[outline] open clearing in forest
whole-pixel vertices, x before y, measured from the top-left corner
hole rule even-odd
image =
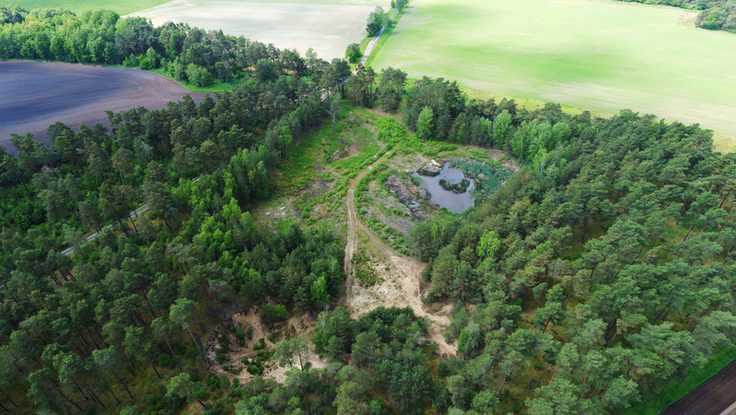
[[[652,113],[669,121],[700,124],[704,127],[736,136],[736,36],[730,33],[698,29],[681,17],[690,12],[675,8],[647,6],[616,2],[581,0],[457,0],[450,2],[439,0],[413,0],[393,33],[374,58],[372,66],[379,69],[391,66],[404,70],[411,76],[445,77],[475,89],[562,103],[612,114],[625,107],[643,113]]]
[[[0,67],[0,145],[14,153],[15,149],[10,142],[10,133],[24,135],[30,131],[37,139],[46,142],[46,129],[59,120],[75,130],[83,123],[91,128],[97,123],[108,124],[105,110],[122,111],[141,106],[151,109],[164,108],[169,101],[177,101],[188,93],[198,102],[207,94],[190,91],[175,81],[151,72],[130,69],[58,63],[15,61],[2,61]]]
[[[384,0],[327,2],[320,1],[272,2],[197,1],[175,0],[168,3],[134,13],[130,16],[143,16],[150,19],[154,25],[161,25],[168,21],[183,22],[209,30],[221,30],[226,34],[241,36],[268,44],[273,43],[277,48],[295,49],[303,56],[310,46],[323,59],[343,58],[348,44],[359,43],[366,35],[366,21],[369,15],[378,4],[387,9],[389,2]]]

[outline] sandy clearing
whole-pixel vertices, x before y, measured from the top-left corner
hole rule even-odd
[[[141,106],[151,109],[164,108],[169,101],[176,101],[189,93],[196,102],[203,99],[207,94],[190,91],[175,81],[151,72],[123,68],[73,64],[26,61],[0,61],[0,144],[14,154],[15,149],[10,142],[10,133],[24,135],[29,131],[39,140],[47,142],[46,128],[59,120],[76,130],[81,123],[91,127],[98,123],[109,125],[104,110],[121,111]]]
[[[304,337],[309,338],[317,323],[316,319],[308,314],[289,318],[283,326],[272,331],[262,326],[259,307],[253,307],[244,312],[238,313],[232,316],[232,323],[237,327],[253,327],[252,340],[246,340],[246,347],[239,347],[234,336],[227,328],[227,323],[222,323],[214,330],[206,347],[206,358],[213,363],[209,370],[219,376],[237,377],[242,385],[255,378],[244,367],[241,362],[243,358],[257,355],[261,351],[272,351],[276,345],[268,338],[276,334],[274,340],[279,341],[289,338]],[[218,340],[220,333],[225,333],[230,340],[232,352],[228,354],[231,360],[220,365],[215,362],[215,349],[219,347]],[[272,378],[281,383],[285,382],[287,373],[292,367],[279,367],[276,362],[270,361],[263,374],[262,378]],[[312,364],[312,368],[323,368],[327,367],[328,362],[311,351],[306,359]],[[239,374],[235,375],[224,370],[223,365],[228,365],[243,369]],[[253,346],[259,343],[263,339],[267,347],[262,350],[253,350]]]
[[[422,297],[424,291],[421,274],[426,264],[413,258],[400,255],[387,245],[369,229],[361,223],[356,212],[355,197],[355,190],[360,179],[371,170],[366,169],[350,183],[347,194],[346,207],[348,214],[348,234],[344,262],[344,271],[346,276],[345,291],[340,304],[349,310],[353,318],[357,318],[380,306],[389,307],[393,306],[402,307],[410,306],[416,315],[428,318],[431,324],[428,331],[431,340],[439,344],[439,354],[448,356],[457,354],[457,347],[446,342],[443,336],[450,323],[449,308],[445,307],[438,313],[432,313],[425,310]],[[361,237],[367,237],[371,246],[378,251],[377,262],[372,263],[380,282],[371,287],[362,287],[355,278],[352,258],[359,249]]]
[[[359,43],[366,35],[365,28],[367,18],[377,5],[388,8],[388,1],[376,0],[359,4],[285,3],[210,1],[175,0],[168,3],[133,13],[129,16],[144,16],[158,26],[168,21],[185,22],[190,25],[210,30],[221,30],[227,34],[240,36],[268,44],[272,43],[278,48],[295,49],[303,56],[310,46],[323,59],[343,58],[348,44]]]

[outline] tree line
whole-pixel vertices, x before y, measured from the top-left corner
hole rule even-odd
[[[730,0],[620,0],[618,1],[637,2],[647,4],[655,4],[671,6],[700,11],[695,21],[696,26],[702,28],[712,30],[720,30],[736,32],[736,4]]]
[[[107,10],[88,11],[78,16],[66,9],[39,9],[28,11],[16,6],[0,6],[0,59],[36,59],[66,62],[122,65],[150,70],[161,68],[178,81],[190,81],[197,86],[207,86],[216,79],[223,82],[252,77],[262,81],[274,81],[283,73],[297,78],[309,76],[315,85],[332,84],[338,79],[345,77],[346,73],[336,74],[329,70],[329,64],[310,51],[304,59],[295,50],[281,49],[245,38],[225,35],[220,31],[207,31],[184,24],[168,22],[162,26],[156,27],[147,19],[140,17],[121,18],[117,13]],[[342,61],[337,58],[332,65]]]

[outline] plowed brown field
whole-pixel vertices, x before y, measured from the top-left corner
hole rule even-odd
[[[81,123],[92,127],[97,123],[108,124],[105,110],[122,111],[141,106],[151,109],[165,108],[168,101],[176,101],[189,93],[196,102],[204,98],[205,93],[190,91],[175,81],[150,72],[121,68],[57,63],[22,61],[1,61],[0,66],[0,144],[10,152],[16,152],[10,141],[10,133],[25,135],[28,131],[41,141],[47,142],[46,128],[59,120],[76,130]]]

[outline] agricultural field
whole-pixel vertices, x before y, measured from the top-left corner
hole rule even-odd
[[[222,30],[227,34],[238,36],[242,35],[249,39],[256,40],[267,44],[272,43],[279,48],[295,49],[303,56],[310,47],[322,58],[328,60],[344,57],[347,46],[352,43],[358,43],[366,36],[365,27],[366,18],[377,5],[388,7],[388,2],[378,0],[353,2],[322,2],[318,1],[285,3],[256,2],[190,1],[176,0],[134,13],[130,16],[143,16],[150,19],[157,26],[169,21],[182,22],[210,30]]]
[[[18,0],[10,3],[30,10],[37,8],[63,8],[68,9],[76,13],[84,12],[89,10],[106,9],[112,10],[120,14],[126,14],[142,10],[163,4],[170,0],[126,0],[122,1],[106,0],[97,1],[95,0],[77,0],[73,2],[62,0]],[[318,2],[321,4],[340,4],[363,5],[369,5],[382,4],[373,0],[324,0]],[[316,0],[275,0],[268,3],[306,3],[304,4],[316,3]],[[234,2],[249,2],[249,0],[230,0]],[[209,2],[214,0],[201,0]]]
[[[466,87],[520,97],[557,102],[610,114],[624,108],[686,123],[697,123],[730,136],[736,135],[736,71],[736,55],[725,52],[736,50],[736,35],[724,32],[714,32],[695,28],[690,21],[695,14],[681,9],[599,1],[569,0],[565,1],[539,0],[500,1],[460,0],[450,3],[437,0],[414,0],[390,37],[374,58],[372,66],[378,69],[389,67],[400,68],[413,77],[430,76],[457,80]]]
[[[122,111],[141,106],[151,109],[165,108],[169,101],[176,101],[188,94],[198,103],[205,97],[205,93],[189,91],[180,84],[172,80],[150,72],[129,69],[44,62],[2,61],[0,65],[0,110],[0,145],[13,151],[10,142],[10,134],[15,133],[23,136],[30,131],[37,139],[45,142],[47,138],[46,131],[49,125],[60,121],[76,129],[82,124],[92,127],[97,123],[108,124],[105,110]],[[54,94],[50,96],[48,90],[53,90]]]

